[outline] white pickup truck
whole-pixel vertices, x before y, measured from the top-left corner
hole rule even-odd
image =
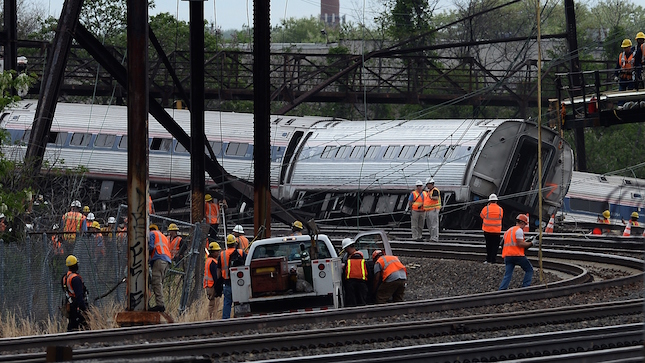
[[[230,268],[233,303],[235,310],[235,316],[243,316],[255,313],[298,310],[303,308],[328,307],[340,308],[344,306],[342,279],[343,264],[328,236],[320,234],[315,237],[316,250],[311,249],[312,237],[308,235],[271,238],[253,242],[249,249],[244,265]],[[371,231],[358,234],[355,239],[357,249],[363,252],[365,259],[371,263],[371,253],[378,248],[388,254],[392,254],[386,234],[382,231]]]

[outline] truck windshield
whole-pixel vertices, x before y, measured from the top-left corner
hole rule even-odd
[[[295,241],[291,242],[285,242],[277,244],[258,246],[253,253],[252,259],[275,257],[287,257],[289,261],[296,261],[301,259],[301,252],[300,243],[304,244],[305,248],[305,251],[310,252],[311,242],[312,241],[308,240],[303,242],[299,242]],[[318,240],[316,244],[317,248],[318,258],[331,258],[331,254],[327,247],[326,242]]]

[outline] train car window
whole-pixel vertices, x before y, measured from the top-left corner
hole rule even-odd
[[[183,153],[187,152],[187,151],[181,143],[177,142],[175,149],[175,152],[178,153]]]
[[[95,139],[94,146],[100,148],[112,148],[116,140],[116,135],[104,134],[98,134]]]
[[[632,193],[632,198],[635,199],[643,199],[643,196],[641,194],[637,193]]]
[[[448,147],[444,145],[437,145],[433,147],[431,152],[428,156],[428,158],[433,159],[438,159],[443,160],[446,156],[447,151],[448,153]]]
[[[379,152],[381,148],[381,146],[379,145],[375,145],[369,147],[365,155],[365,159],[374,159],[378,157],[379,156]]]
[[[323,151],[321,155],[321,158],[326,159],[332,158],[336,151],[336,148],[332,146],[326,146]],[[334,151],[333,153],[331,152]]]
[[[410,145],[406,145],[404,146],[403,146],[400,153],[398,157],[402,159],[411,159],[414,154],[416,146]]]
[[[215,155],[219,155],[221,153],[222,147],[222,143],[218,141],[211,141],[209,143],[213,152]],[[246,149],[244,149],[244,153],[246,153]],[[243,153],[242,155],[244,155]]]
[[[349,146],[341,146],[336,154],[336,158],[343,159],[347,158],[351,150],[351,147]]]
[[[413,157],[416,158],[420,158],[425,156],[432,150],[432,146],[428,145],[420,145],[422,146],[418,146],[415,153]]]
[[[575,211],[580,211],[596,213],[600,215],[603,211],[609,209],[608,203],[603,201],[593,201],[584,199],[576,198],[569,198],[570,208]]]
[[[232,142],[228,144],[226,151],[226,155],[239,156],[244,156],[246,153],[249,146],[249,144],[247,143],[238,143]]]
[[[351,159],[356,159],[363,158],[363,157],[365,154],[365,146],[355,146],[352,150],[349,157]]]
[[[128,137],[126,136],[121,136],[121,138],[119,142],[118,147],[120,149],[127,150],[128,142]]]
[[[372,208],[374,204],[375,199],[375,195],[367,195],[363,197],[360,207],[359,212],[363,214],[367,214],[371,213]]]
[[[162,151],[166,152],[170,150],[172,146],[172,139],[168,138],[162,138],[154,137],[151,142],[150,145],[150,150],[153,151]]]
[[[89,145],[90,141],[92,135],[88,133],[73,133],[70,142],[70,146],[85,146]]]
[[[383,157],[385,159],[392,159],[398,156],[400,148],[400,146],[388,146]]]
[[[67,135],[67,133],[51,132],[50,132],[48,140],[48,144],[53,144],[61,146],[64,145]]]
[[[632,182],[629,180],[625,180],[623,181],[625,185],[632,185]]]
[[[21,139],[23,145],[24,143],[25,145],[29,143],[30,136],[31,132],[31,130],[26,130],[24,134]]]
[[[374,213],[386,213],[393,212],[398,198],[398,195],[380,195]]]

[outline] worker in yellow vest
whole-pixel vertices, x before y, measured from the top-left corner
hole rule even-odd
[[[430,234],[430,242],[439,242],[439,214],[441,207],[441,198],[440,191],[436,188],[434,179],[431,177],[426,180],[426,196],[424,200],[424,208],[428,227]]]

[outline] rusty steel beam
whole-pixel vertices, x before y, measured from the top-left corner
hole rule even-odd
[[[72,34],[78,22],[78,18],[83,4],[83,0],[65,0],[52,45],[48,54],[48,59],[43,76],[41,90],[30,137],[25,156],[25,162],[31,169],[32,175],[40,172],[43,158],[56,106],[58,96],[64,77],[64,71],[72,41]]]
[[[190,145],[191,155],[191,219],[192,223],[202,222],[204,218],[205,172],[205,161],[204,146],[206,142],[204,120],[204,20],[204,3],[200,0],[194,0],[189,3],[190,20],[189,24],[190,40],[190,97],[191,111],[190,115],[191,125],[191,141]]]
[[[127,310],[138,312],[148,310],[148,243],[149,239],[148,226],[149,218],[147,204],[149,194],[148,171],[148,67],[148,2],[137,0],[127,0],[127,47],[129,51],[127,59],[128,75],[127,79],[128,99],[128,174],[127,178],[128,202],[128,243]]]
[[[254,0],[253,34],[254,48],[253,68],[254,100],[254,148],[253,152],[254,168],[254,231],[256,236],[263,226],[265,228],[260,237],[270,236],[271,216],[270,210],[271,206],[270,181],[270,157],[271,153],[270,136],[270,94],[270,39],[269,6],[270,0]]]

